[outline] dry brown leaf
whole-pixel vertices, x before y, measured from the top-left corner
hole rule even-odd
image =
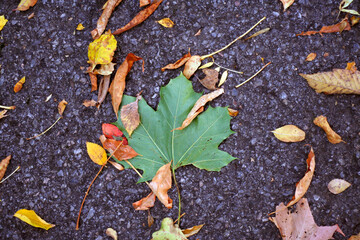
[[[107,228],[105,234],[106,232],[106,235],[112,238],[114,239],[112,240],[118,240],[118,236],[116,231],[115,230],[111,228]]]
[[[190,59],[191,55],[189,51],[188,53],[184,55],[181,59],[177,60],[175,63],[166,65],[166,66],[160,69],[163,71],[165,71],[165,69],[176,69],[180,67],[186,63],[189,59]]]
[[[188,79],[192,76],[199,67],[201,64],[201,56],[195,55],[196,56],[191,56],[189,60],[186,63],[183,72],[184,76]]]
[[[349,70],[343,69],[335,69],[331,72],[321,72],[313,74],[301,74],[299,75],[306,79],[309,85],[319,93],[323,92],[326,94],[360,94],[360,70],[353,73]]]
[[[360,240],[360,233],[357,235],[353,235],[347,240]]]
[[[346,70],[350,70],[353,74],[357,71],[356,63],[354,62],[351,62],[347,63],[347,65]]]
[[[321,116],[316,117],[313,122],[314,122],[314,124],[322,128],[325,132],[330,143],[335,144],[342,142],[344,142],[341,138],[336,132],[332,130],[327,120],[326,116],[321,115]]]
[[[151,0],[140,0],[140,7],[143,7],[148,5],[149,3],[150,5]]]
[[[204,224],[200,225],[194,226],[193,227],[182,230],[181,230],[183,234],[187,237],[193,236],[194,235],[198,233],[204,225]]]
[[[0,180],[2,179],[5,174],[6,170],[11,158],[11,155],[8,156],[0,162]]]
[[[124,27],[120,28],[113,32],[114,35],[117,35],[122,33],[138,25],[147,19],[157,8],[160,5],[163,0],[154,0],[148,7],[141,11],[127,24]]]
[[[345,30],[348,31],[351,29],[350,23],[349,22],[347,18],[344,18],[342,21],[334,25],[328,26],[323,26],[320,31],[310,31],[299,33],[301,34],[296,34],[296,36],[307,36],[319,33],[321,35],[324,33],[329,33],[340,32],[340,33]]]
[[[184,121],[183,120],[182,126],[175,129],[173,130],[181,130],[187,127],[193,120],[199,114],[204,110],[204,107],[207,102],[211,101],[225,92],[223,88],[221,88],[209,93],[204,95],[198,99]]]
[[[148,222],[148,226],[149,228],[153,225],[154,221],[154,219],[149,210],[148,213],[148,219],[147,217]]]
[[[132,53],[129,53],[124,61],[117,70],[116,74],[110,86],[109,91],[111,95],[113,108],[116,115],[118,118],[118,113],[120,105],[122,100],[123,94],[125,87],[125,80],[127,75],[131,69],[133,63],[139,60],[143,60],[142,58],[137,56]],[[143,63],[143,70],[144,68],[144,61]]]
[[[348,182],[342,179],[334,179],[329,182],[328,187],[329,191],[334,194],[338,194],[344,191],[349,187],[352,185]]]
[[[164,205],[168,208],[172,208],[172,200],[168,195],[167,191],[171,188],[172,180],[170,167],[172,162],[168,162],[170,163],[166,164],[160,168],[159,169],[149,185],[153,192]]]
[[[132,133],[139,125],[140,123],[140,116],[138,112],[138,102],[141,98],[141,96],[138,96],[135,101],[122,107],[121,112],[121,120],[125,128],[129,135],[130,137]]]
[[[133,203],[133,206],[135,210],[147,210],[154,206],[155,201],[156,197],[156,196],[152,191],[149,195],[136,202]]]
[[[306,58],[305,60],[310,62],[311,61],[312,61],[316,58],[317,54],[315,53],[310,53]]]
[[[360,17],[354,16],[353,16],[350,18],[351,26],[353,26],[358,23],[359,23],[360,19]]]
[[[92,107],[97,105],[97,102],[94,100],[84,100],[83,105],[86,107]]]
[[[307,191],[309,187],[314,173],[315,167],[315,155],[313,151],[313,150],[312,146],[311,149],[308,155],[308,157],[306,161],[307,165],[307,170],[304,176],[296,185],[296,189],[293,198],[286,206],[287,207],[291,206],[296,203],[304,196]]]
[[[67,104],[69,103],[67,101],[63,99],[58,105],[58,113],[62,116]]]
[[[105,99],[108,91],[109,90],[110,80],[110,75],[105,75],[107,76],[103,76],[103,78],[101,80],[99,85],[98,98],[96,105],[99,108],[101,104]]]
[[[90,79],[91,83],[91,92],[94,91],[96,91],[98,87],[97,84],[97,78],[96,74],[95,74],[91,72],[89,72]],[[89,68],[90,70],[90,67]]]
[[[345,236],[337,224],[332,226],[317,226],[313,218],[307,199],[303,198],[297,203],[296,207],[296,211],[292,212],[286,208],[286,206],[282,203],[276,207],[276,216],[270,219],[276,226],[279,230],[283,240],[303,240],[307,239],[320,240],[331,239],[336,230],[338,232]]]
[[[286,125],[284,126],[279,128],[271,132],[275,135],[275,137],[281,141],[286,142],[299,142],[304,140],[305,138],[305,132],[296,126],[294,125]]]
[[[233,117],[236,117],[238,115],[239,111],[237,110],[233,110],[235,109],[228,108],[229,115]]]
[[[117,169],[120,171],[124,170],[124,167],[120,164],[116,162],[110,161],[112,160],[107,161]]]
[[[174,22],[169,18],[164,18],[158,21],[157,22],[161,25],[166,28],[172,28],[174,26]]]
[[[125,145],[121,142],[123,141],[118,141],[114,139],[107,139],[103,134],[100,138],[101,143],[102,142],[104,149],[105,149],[115,156],[117,160],[121,161],[122,160],[127,160],[135,157],[139,155],[140,154],[136,153],[134,149],[128,145]]]
[[[6,112],[7,114],[7,110],[3,110],[1,111],[0,112],[0,119],[5,118],[3,117],[7,117]]]
[[[294,0],[281,0],[282,3],[284,8],[284,13],[287,9],[287,8],[291,6],[294,2]]]
[[[37,2],[37,0],[21,0],[21,1],[16,9],[14,9],[14,11],[18,10],[19,11],[25,11],[29,9],[29,8],[34,6]]]
[[[19,92],[22,88],[22,87],[25,82],[25,76],[23,77],[16,83],[14,87],[14,91],[15,93]]]
[[[216,88],[216,83],[217,83],[219,79],[218,78],[219,72],[213,69],[204,69],[202,70],[206,77],[200,80],[199,80],[202,85],[206,88],[210,90],[215,90]]]

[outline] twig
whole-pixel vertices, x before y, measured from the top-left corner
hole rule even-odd
[[[0,108],[10,110],[12,110],[16,108],[16,106],[4,106],[0,105]]]
[[[184,216],[186,213],[182,213],[184,214],[181,214],[180,218]],[[175,224],[178,220],[177,218],[173,223]]]
[[[62,117],[61,115],[52,125],[43,132],[39,134],[29,138],[26,138],[26,140],[30,140],[40,136],[44,134],[50,130]]]
[[[252,76],[242,83],[236,86],[236,88],[240,87],[241,86],[252,79],[256,76],[264,69],[270,64],[272,63],[270,62],[269,62],[264,66]]]
[[[0,185],[2,183],[11,176],[17,171],[21,168],[20,167],[19,165],[14,171],[5,178],[0,181]]]
[[[179,187],[177,183],[175,175],[175,171],[173,167],[172,169],[174,182],[177,189],[178,195],[179,206],[178,209],[178,215],[177,222],[178,220],[178,225],[180,225],[181,211],[181,196]]]
[[[222,66],[215,62],[213,63],[219,67],[232,72],[240,74],[243,74],[243,72],[238,71],[227,68]]]

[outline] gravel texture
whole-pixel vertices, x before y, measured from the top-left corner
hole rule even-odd
[[[222,66],[245,72],[241,75],[230,73],[224,86],[226,93],[212,102],[212,106],[228,106],[241,112],[231,121],[231,128],[236,132],[219,146],[237,158],[219,172],[210,172],[190,166],[178,169],[176,175],[182,195],[182,211],[186,213],[181,222],[182,229],[204,223],[203,228],[193,239],[281,239],[279,232],[268,216],[280,202],[288,202],[294,193],[295,183],[302,178],[306,170],[306,159],[309,149],[304,144],[312,145],[316,155],[316,168],[314,178],[306,195],[318,226],[339,224],[347,238],[335,233],[335,239],[347,239],[350,235],[360,233],[360,126],[359,95],[331,95],[317,94],[299,74],[326,71],[336,68],[345,68],[347,62],[354,61],[360,66],[360,25],[342,33],[295,37],[296,33],[309,30],[319,30],[321,26],[335,24],[339,1],[329,0],[317,2],[298,0],[284,13],[281,1],[259,0],[225,1],[219,0],[196,1],[165,0],[152,16],[141,25],[117,37],[118,49],[115,53],[115,62],[121,63],[130,51],[145,59],[145,72],[141,73],[141,63],[136,63],[127,78],[126,94],[134,95],[143,89],[143,96],[154,109],[159,101],[159,88],[179,74],[180,70],[161,72],[160,68],[178,59],[191,47],[192,54],[206,54],[218,49],[237,37],[264,16],[268,17],[257,29],[271,27],[269,32],[247,41],[240,41],[214,58]],[[85,141],[98,142],[102,123],[116,121],[109,96],[99,110],[83,107],[82,100],[95,98],[97,93],[90,93],[90,80],[81,68],[87,66],[87,47],[92,40],[89,32],[95,27],[104,1],[56,0],[39,0],[36,6],[25,12],[12,12],[18,1],[1,0],[0,13],[10,20],[0,33],[0,105],[17,105],[16,110],[8,111],[8,117],[0,120],[0,159],[13,155],[7,174],[20,165],[21,169],[0,186],[0,239],[110,239],[105,234],[105,229],[112,226],[119,234],[120,239],[150,239],[152,233],[160,227],[161,219],[167,216],[176,219],[178,200],[175,186],[169,191],[174,203],[173,209],[168,210],[157,202],[151,212],[156,221],[150,229],[147,225],[147,211],[134,211],[132,203],[147,195],[149,191],[145,184],[136,184],[138,177],[131,169],[120,172],[111,166],[105,168],[93,186],[83,209],[80,231],[75,230],[77,214],[86,189],[100,168],[87,157]],[[114,30],[124,25],[135,16],[140,9],[138,1],[124,0],[116,9],[107,27]],[[270,131],[287,124],[295,124],[306,132],[306,140],[299,143],[283,143],[276,139]],[[47,231],[32,227],[12,216],[20,208],[33,209],[47,221],[57,226]],[[334,145],[329,143],[323,131],[311,122],[317,115],[326,115],[332,127],[347,142]],[[63,117],[53,129],[41,137],[28,141],[24,139],[43,131],[57,119],[57,105],[63,98],[69,102]],[[337,196],[328,191],[327,184],[332,178],[342,178],[353,184],[349,189]],[[233,88],[262,67],[262,58],[273,63],[253,80],[238,89]],[[154,21],[170,17],[176,23],[172,29],[166,29]],[[27,76],[24,88],[15,95],[12,87],[22,76]],[[194,77],[193,84],[196,91],[207,92]],[[311,62],[304,61],[310,52],[317,52],[317,58]],[[86,27],[84,31],[74,30],[80,22]],[[360,3],[355,0],[351,7],[360,11]],[[32,12],[36,15],[31,20],[27,18]],[[51,101],[45,102],[46,97],[51,94]],[[194,36],[200,29],[202,34]]]

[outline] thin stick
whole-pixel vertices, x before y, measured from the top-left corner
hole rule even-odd
[[[212,53],[207,55],[201,56],[201,60],[203,60],[208,57],[210,57],[226,49],[230,46],[237,41],[242,38],[251,31],[259,24],[264,20],[267,18],[265,17],[264,17],[260,20],[253,26],[247,31],[243,34],[234,40],[224,47],[219,50],[216,51]]]
[[[0,185],[2,183],[15,173],[17,171],[21,168],[20,167],[19,165],[14,171],[5,178],[0,181]]]
[[[4,106],[0,105],[0,108],[10,110],[12,110],[16,108],[16,106]]]
[[[182,213],[184,214],[181,214],[180,218],[184,216],[186,213]],[[178,220],[177,218],[173,223],[175,224]]]
[[[127,160],[125,160],[126,163],[130,165],[135,172],[142,178],[143,178],[142,174]],[[145,182],[149,187],[152,191],[152,189],[150,185],[146,180]]]
[[[232,72],[240,74],[243,74],[243,72],[238,71],[227,68],[222,66],[215,62],[213,63],[219,67]]]
[[[40,136],[44,134],[50,130],[62,117],[61,115],[52,125],[43,132],[35,136],[28,138],[26,138],[26,140],[30,140]]]
[[[178,195],[179,206],[178,209],[178,215],[177,222],[178,220],[178,225],[180,225],[181,211],[181,196],[179,187],[177,183],[175,175],[175,171],[173,167],[172,169],[174,182],[177,189]]]
[[[242,83],[236,86],[236,88],[237,88],[241,86],[252,79],[256,76],[264,69],[270,64],[272,63],[270,62],[269,62],[264,66],[257,72],[252,76]]]

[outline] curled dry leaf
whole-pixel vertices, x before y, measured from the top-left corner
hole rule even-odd
[[[309,62],[314,60],[316,58],[317,54],[315,53],[311,53],[306,57],[305,61],[309,61]]]
[[[147,217],[148,222],[148,226],[149,228],[153,225],[154,221],[154,219],[149,210],[148,213],[148,219]]]
[[[15,10],[21,11],[25,11],[29,9],[29,8],[34,6],[37,2],[37,0],[21,0],[21,1],[16,9],[13,10],[17,11]]]
[[[124,145],[122,141],[118,141],[114,139],[107,139],[103,134],[100,138],[100,140],[102,143],[104,148],[114,155],[115,158],[119,161],[123,160],[127,160],[135,157],[139,155],[140,154],[136,153],[134,149],[128,145]]]
[[[164,18],[158,21],[157,22],[161,25],[166,28],[172,28],[174,26],[174,22],[169,18]]]
[[[112,124],[104,123],[102,125],[102,131],[106,138],[113,139],[121,141],[123,141],[123,145],[128,145],[128,143],[127,138],[126,138],[121,130],[119,130],[119,128]]]
[[[118,236],[116,231],[115,230],[111,228],[107,228],[105,234],[106,232],[106,235],[112,238],[114,239],[112,240],[118,240]]]
[[[97,102],[96,104],[98,108],[100,107],[101,103],[105,100],[107,93],[109,89],[110,81],[110,75],[105,75],[101,80],[99,85],[98,98]]]
[[[97,105],[97,102],[94,100],[84,100],[83,105],[86,107],[92,107]]]
[[[324,33],[331,33],[340,32],[340,33],[345,30],[348,31],[351,29],[350,23],[349,22],[347,18],[344,18],[342,21],[334,25],[328,26],[324,26],[319,30],[321,31],[311,31],[303,32],[299,34],[296,34],[296,36],[307,36],[319,33],[321,35]]]
[[[201,64],[201,56],[195,55],[196,56],[191,56],[187,62],[186,63],[183,72],[184,76],[188,79],[192,76],[199,67]]]
[[[357,71],[356,63],[354,62],[351,62],[347,63],[347,65],[346,70],[350,70],[353,74]]]
[[[312,74],[301,74],[299,75],[306,79],[308,83],[315,91],[319,93],[323,92],[326,94],[360,94],[360,71],[356,71],[353,74],[352,71],[344,69],[335,69],[331,72],[323,72]]]
[[[116,74],[110,86],[109,91],[111,95],[113,108],[116,115],[118,118],[118,113],[120,105],[122,100],[123,94],[125,87],[125,80],[127,75],[131,69],[134,62],[138,61],[139,60],[144,60],[140,57],[139,57],[132,53],[129,53],[124,61],[117,70]],[[143,70],[144,68],[144,61],[143,63]]]
[[[282,3],[284,8],[284,13],[287,9],[288,8],[294,3],[294,0],[281,0]]]
[[[184,55],[181,59],[177,60],[175,63],[166,65],[166,66],[160,69],[163,71],[165,71],[167,69],[176,69],[180,67],[186,63],[189,59],[190,59],[191,55],[189,51],[188,53]]]
[[[219,72],[213,69],[204,69],[202,70],[206,77],[200,80],[199,80],[202,85],[206,88],[210,90],[215,90],[216,88],[216,83],[218,82],[218,78]]]
[[[328,187],[329,191],[334,194],[338,194],[344,191],[349,187],[352,185],[348,182],[342,179],[334,179],[329,182]]]
[[[286,208],[286,206],[282,203],[276,207],[276,216],[270,219],[276,226],[279,230],[283,240],[292,240],[319,239],[331,239],[336,230],[338,232],[345,236],[337,224],[332,226],[317,226],[312,215],[307,199],[303,198],[297,203],[296,207],[296,211],[292,212]]]
[[[95,74],[91,72],[89,72],[89,75],[91,83],[91,92],[94,91],[96,91],[98,87],[97,84],[97,78],[96,74]],[[91,68],[92,67],[89,67],[89,71]]]
[[[83,23],[79,23],[77,27],[76,26],[76,30],[80,31],[86,28],[81,24]]]
[[[139,125],[140,123],[140,117],[138,111],[138,102],[141,98],[141,96],[138,96],[135,101],[122,107],[120,117],[123,124],[125,128],[129,135],[130,137],[132,133]]]
[[[133,206],[135,210],[147,210],[153,207],[155,202],[156,196],[152,191],[149,195],[136,202],[133,203]]]
[[[221,76],[218,87],[219,87],[223,84],[224,84],[228,76],[228,70],[226,70],[226,72],[225,70]]]
[[[322,128],[325,132],[330,143],[335,144],[342,142],[344,142],[338,134],[332,130],[327,120],[326,116],[321,115],[321,116],[316,117],[313,122],[314,122],[314,124]]]
[[[222,88],[219,89],[214,91],[210,93],[204,95],[198,99],[184,121],[183,120],[182,126],[175,129],[173,130],[181,130],[187,127],[196,117],[199,114],[204,110],[204,107],[207,102],[211,101],[217,97],[224,93],[224,89]]]
[[[296,126],[294,125],[286,125],[284,126],[279,128],[271,132],[275,135],[275,137],[281,141],[286,142],[299,142],[304,140],[305,138],[305,132]]]
[[[117,35],[122,33],[138,25],[147,19],[157,8],[161,3],[164,0],[154,0],[153,3],[143,10],[138,13],[130,22],[123,27],[118,29],[112,33],[115,35]]]
[[[140,0],[140,7],[143,7],[148,5],[149,3],[150,5],[151,0]]]
[[[236,117],[238,115],[239,111],[234,109],[228,108],[229,115],[233,117]]]
[[[42,228],[43,229],[47,230],[55,226],[56,225],[48,223],[38,216],[35,212],[36,211],[24,209],[19,209],[14,215],[14,216],[27,223],[34,227]]]
[[[3,14],[2,16],[1,14],[0,19],[0,31],[1,31],[8,21]]]
[[[102,165],[106,164],[107,160],[107,156],[105,151],[104,148],[97,144],[90,142],[86,142],[87,150],[87,152],[89,156],[93,162],[99,165]]]
[[[63,99],[58,105],[58,113],[62,116],[67,104],[69,103],[67,101]]]
[[[193,236],[194,235],[198,233],[204,225],[204,224],[200,225],[194,226],[193,227],[182,230],[182,233],[187,237]]]
[[[311,149],[308,155],[308,157],[306,161],[307,165],[307,170],[304,176],[296,185],[296,189],[293,198],[286,206],[287,207],[291,206],[296,203],[304,196],[307,191],[309,187],[314,173],[315,167],[315,155],[313,151],[313,150],[312,146]]]
[[[22,88],[22,87],[25,82],[25,76],[23,77],[16,83],[14,87],[14,91],[15,93],[19,92]]]
[[[11,155],[8,156],[0,162],[0,180],[2,179],[5,174],[6,170],[11,158]]]
[[[168,195],[168,191],[171,187],[172,182],[171,173],[170,167],[172,162],[168,162],[170,163],[166,164],[159,168],[159,169],[149,185],[151,189],[153,192],[164,205],[168,208],[172,208],[172,200]]]
[[[3,110],[1,111],[0,112],[0,119],[5,118],[3,117],[7,117],[6,112],[7,114],[7,110]]]

